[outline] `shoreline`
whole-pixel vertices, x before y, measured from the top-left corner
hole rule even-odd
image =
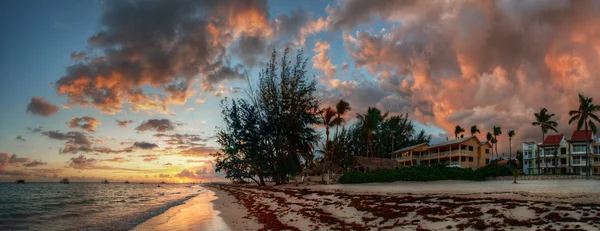
[[[171,207],[162,213],[155,216],[139,224],[131,230],[134,231],[157,230],[163,230],[167,231],[174,230],[221,230],[225,231],[232,230],[222,218],[223,217],[218,216],[219,211],[213,208],[213,202],[217,199],[215,193],[206,187],[202,186],[203,191],[197,195],[187,200],[182,204]]]
[[[219,216],[234,230],[280,229],[299,230],[321,230],[342,229],[365,230],[375,229],[386,230],[472,230],[523,229],[528,230],[543,229],[600,230],[600,198],[600,184],[596,181],[588,187],[589,182],[576,181],[574,182],[545,180],[541,183],[532,181],[520,184],[512,184],[512,181],[472,182],[455,181],[437,182],[405,182],[346,185],[292,185],[258,187],[251,185],[207,185],[220,198],[213,201],[215,209],[221,212]]]

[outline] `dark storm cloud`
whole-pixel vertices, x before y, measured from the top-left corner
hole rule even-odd
[[[152,119],[145,121],[134,129],[140,132],[149,130],[152,131],[163,132],[170,131],[174,130],[176,124],[167,119]]]
[[[26,111],[34,115],[45,116],[49,116],[54,114],[58,112],[58,107],[45,100],[45,98],[39,98],[34,96],[31,100],[27,107]]]

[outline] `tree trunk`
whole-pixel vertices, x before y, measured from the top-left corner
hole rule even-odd
[[[328,146],[329,146],[328,138],[329,136],[329,126],[326,126],[326,137],[325,152],[325,156],[323,158],[322,178],[322,182],[324,183],[325,181],[324,177],[326,162],[329,150]]]
[[[511,160],[512,152],[512,138],[509,138],[509,161]]]
[[[538,163],[536,163],[538,171],[538,174],[541,174],[541,168],[539,162],[540,153],[541,148],[539,146],[538,148],[538,152],[536,153],[537,157],[536,162],[538,162]],[[545,134],[542,129],[542,143],[543,143],[545,136]]]
[[[590,163],[589,146],[589,139],[587,137],[588,128],[588,124],[586,120],[585,122],[585,128],[586,146],[586,160],[587,158],[586,167],[587,167],[586,174],[586,179],[589,179],[590,173]]]
[[[258,185],[263,186],[265,185],[264,178],[262,175],[259,175],[259,180],[260,184]]]

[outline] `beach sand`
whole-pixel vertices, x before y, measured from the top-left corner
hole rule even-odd
[[[272,230],[470,230],[600,230],[600,181],[582,180],[547,181],[524,181],[519,184],[514,184],[510,181],[467,182],[463,181],[413,182],[382,183],[347,185],[289,185],[264,187],[228,185],[212,185],[207,188],[215,191],[219,199],[214,201],[215,207],[232,230],[256,230],[262,228]]]
[[[221,231],[238,230],[228,226],[226,222],[218,215],[219,211],[214,208],[211,202],[217,199],[214,192],[209,190],[205,190],[202,193],[188,200],[183,204],[172,207],[163,213],[144,222],[133,229],[135,231],[144,231],[151,230],[160,231],[183,230],[208,230]]]

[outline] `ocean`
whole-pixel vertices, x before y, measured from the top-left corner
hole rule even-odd
[[[129,230],[141,223],[167,210],[171,207],[178,205],[204,191],[199,185],[179,184],[160,184],[161,188],[156,186],[159,184],[135,184],[113,183],[109,184],[93,183],[73,183],[69,184],[49,183],[30,183],[24,184],[0,183],[0,230]]]

